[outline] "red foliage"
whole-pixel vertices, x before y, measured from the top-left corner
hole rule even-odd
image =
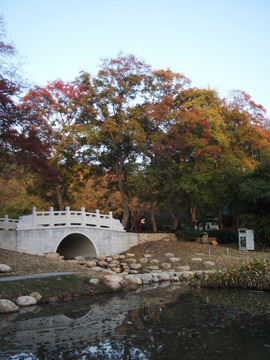
[[[252,100],[251,96],[244,91],[236,90],[235,90],[231,92],[231,96],[226,102],[226,107],[230,110],[236,110],[246,115],[249,120],[251,123],[261,125],[263,122],[265,118],[266,111],[263,107],[262,105],[257,104]]]

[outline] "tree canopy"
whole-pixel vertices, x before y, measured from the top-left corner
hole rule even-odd
[[[270,146],[270,131],[265,125],[265,111],[261,105],[257,105],[246,92],[234,91],[228,99],[221,99],[215,90],[194,88],[186,77],[169,69],[154,69],[149,65],[132,55],[119,54],[116,59],[103,59],[96,77],[83,70],[73,82],[64,82],[59,79],[49,83],[45,87],[33,86],[21,99],[15,100],[14,96],[20,91],[20,86],[10,78],[2,65],[0,79],[0,106],[1,122],[0,147],[3,166],[11,170],[8,158],[19,165],[16,171],[12,170],[9,179],[2,179],[0,185],[6,181],[11,190],[16,188],[18,207],[23,203],[24,211],[27,211],[27,193],[29,197],[29,208],[37,195],[46,205],[50,204],[62,209],[67,205],[77,207],[86,206],[90,212],[95,208],[115,211],[126,229],[135,230],[136,218],[146,215],[149,230],[157,231],[165,227],[175,229],[184,223],[194,228],[198,220],[210,214],[218,218],[222,229],[222,214],[225,209],[240,221],[246,220],[248,215],[256,213],[264,218],[261,208],[268,206],[268,181]],[[0,59],[14,55],[14,48],[0,39]],[[7,208],[8,198],[0,207],[2,214]],[[19,180],[22,176],[30,182],[28,187]]]

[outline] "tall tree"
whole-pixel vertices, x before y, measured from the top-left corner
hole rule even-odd
[[[221,111],[221,101],[215,91],[200,89],[189,89],[181,91],[176,99],[175,105],[174,116],[175,120],[170,129],[168,135],[169,145],[167,148],[172,149],[167,153],[176,165],[174,169],[178,168],[177,177],[178,186],[175,187],[182,202],[185,202],[188,209],[188,218],[191,226],[195,227],[197,207],[199,206],[201,210],[206,207],[212,206],[213,202],[209,185],[213,175],[218,165],[222,148],[227,147],[227,140],[224,131],[225,126]]]
[[[260,105],[255,104],[249,95],[242,91],[234,91],[229,99],[226,100],[224,108],[225,121],[230,135],[230,145],[235,153],[236,156],[242,159],[243,163],[250,168],[254,168],[257,163],[262,161],[264,154],[269,154],[269,146],[270,134],[268,129],[264,127],[266,110]]]
[[[64,207],[64,201],[68,200],[77,187],[81,185],[86,174],[84,166],[82,149],[83,143],[83,131],[81,131],[82,125],[77,123],[76,119],[80,110],[78,105],[81,89],[76,85],[59,80],[48,84],[45,88],[36,86],[24,97],[21,107],[26,113],[25,121],[21,125],[21,132],[16,141],[16,152],[23,164],[29,166],[35,173],[39,175],[39,182],[45,198],[57,199],[56,204],[61,211]]]
[[[270,131],[265,125],[265,110],[262,106],[255,103],[248,94],[242,91],[233,91],[228,99],[226,99],[223,108],[223,112],[229,140],[229,151],[223,156],[223,160],[220,165],[223,171],[223,176],[220,184],[224,184],[224,189],[223,194],[226,194],[227,204],[234,216],[236,225],[238,225],[241,209],[236,200],[239,189],[239,185],[247,174],[253,171],[258,164],[268,158],[270,154]]]
[[[175,103],[179,93],[189,85],[190,81],[184,75],[173,72],[169,69],[165,70],[154,70],[148,77],[144,95],[145,99],[143,106],[145,115],[142,119],[143,125],[147,134],[147,140],[143,149],[142,155],[144,160],[144,168],[146,183],[148,187],[148,191],[150,214],[154,232],[157,228],[155,221],[155,203],[163,197],[167,197],[167,205],[176,227],[175,217],[172,210],[171,201],[171,196],[174,182],[170,176],[171,172],[170,169],[172,146],[176,149],[181,146],[181,142],[177,144],[170,143],[170,132],[172,127],[175,122]]]
[[[100,70],[96,78],[92,79],[88,73],[84,72],[80,75],[79,83],[85,87],[85,96],[94,96],[94,100],[97,135],[96,137],[99,150],[97,161],[104,169],[109,170],[116,175],[121,196],[123,208],[123,213],[122,224],[126,228],[130,214],[126,184],[128,174],[127,169],[128,161],[136,161],[136,153],[133,148],[139,146],[145,140],[145,135],[142,128],[131,110],[142,101],[142,95],[144,88],[145,75],[149,72],[149,66],[132,55],[124,56],[120,55],[115,59],[107,59],[103,60]],[[85,110],[83,113],[84,120],[86,117],[88,104],[85,100]],[[92,132],[92,124],[90,128]],[[93,113],[89,116],[92,117]]]
[[[16,101],[16,97],[20,94],[22,87],[22,81],[18,73],[18,59],[15,47],[5,41],[6,35],[4,21],[2,17],[0,17],[0,161],[1,159],[0,166],[4,164],[4,161],[7,161],[11,153],[11,143],[14,137],[17,133],[16,125],[17,125],[21,116]]]
[[[257,166],[254,171],[246,175],[242,181],[238,186],[237,190],[235,193],[235,199],[236,204],[241,210],[242,223],[245,227],[254,229],[257,242],[265,246],[269,247],[270,241],[270,227],[269,223],[270,209],[270,162],[269,158]]]

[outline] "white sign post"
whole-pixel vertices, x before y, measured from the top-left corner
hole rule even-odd
[[[253,250],[255,249],[254,242],[254,234],[253,230],[243,229],[238,229],[239,246],[239,250]]]

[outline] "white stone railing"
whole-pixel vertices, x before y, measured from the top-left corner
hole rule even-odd
[[[16,230],[17,226],[17,225],[19,221],[18,219],[9,219],[7,215],[6,214],[4,218],[0,218],[0,230]]]
[[[37,212],[34,207],[31,215],[22,216],[14,223],[14,229],[21,230],[43,228],[68,227],[87,227],[92,228],[113,230],[120,231],[125,231],[120,221],[116,219],[114,219],[110,211],[108,215],[104,214],[100,214],[98,210],[94,213],[85,212],[85,208],[81,208],[81,211],[71,211],[69,207],[65,207],[65,211],[54,211],[52,206],[48,212]],[[1,218],[0,221],[0,229],[8,230],[7,227],[7,220],[10,221],[6,216],[3,227],[2,229]]]

